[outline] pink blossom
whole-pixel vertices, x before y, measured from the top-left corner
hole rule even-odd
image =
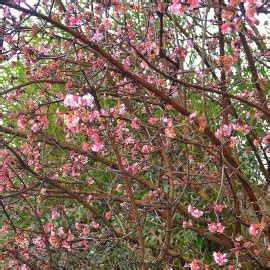
[[[128,29],[128,35],[129,39],[134,39],[135,35],[134,31],[133,31],[130,29]]]
[[[210,232],[216,232],[217,228],[217,227],[215,222],[211,222],[213,223],[208,224],[208,228]]]
[[[52,232],[55,228],[55,226],[51,223],[47,223],[45,227],[45,228],[47,232]]]
[[[104,143],[101,141],[96,141],[92,146],[91,148],[93,152],[98,152],[104,148]]]
[[[256,11],[254,7],[250,6],[249,5],[246,9],[246,16],[247,16],[249,20],[253,21]]]
[[[90,245],[89,241],[84,240],[83,243],[84,247],[87,249],[91,248],[90,247]]]
[[[93,137],[94,135],[95,134],[93,129],[92,128],[88,128],[90,129],[87,129],[87,134],[89,137]]]
[[[171,11],[173,15],[180,15],[182,12],[183,11],[182,6],[183,5],[175,3],[171,5]]]
[[[87,106],[91,108],[95,107],[94,106],[94,99],[92,95],[88,93],[88,94],[85,95],[81,97],[76,95],[69,94],[65,97],[64,101],[64,105],[67,107],[76,108],[82,106]]]
[[[40,194],[44,196],[45,195],[46,195],[47,190],[45,188],[41,188],[40,193]]]
[[[82,149],[87,152],[88,151],[91,149],[91,144],[88,142],[82,144]]]
[[[106,19],[104,22],[104,27],[106,30],[110,30],[112,26],[111,21],[110,23],[109,19]]]
[[[125,115],[126,111],[126,108],[124,104],[121,104],[119,107],[119,115],[123,115],[121,116]]]
[[[104,38],[104,36],[102,32],[98,31],[93,35],[92,40],[93,41],[102,41]]]
[[[254,117],[257,121],[261,116],[262,113],[260,111],[256,111]]]
[[[139,129],[138,120],[139,119],[136,118],[132,119],[131,123],[131,127],[135,129]]]
[[[100,224],[95,221],[94,221],[91,223],[92,225],[95,229],[99,228],[100,225],[98,225]]]
[[[221,223],[217,223],[213,222],[208,224],[209,231],[213,233],[217,232],[219,233],[223,233],[225,228]]]
[[[220,266],[225,265],[223,264],[227,263],[228,259],[227,261],[227,255],[226,253],[214,252],[213,255],[215,262]]]
[[[65,240],[61,242],[63,243],[61,244],[63,248],[64,248],[70,251],[71,250],[70,243],[69,245],[68,241]]]
[[[69,228],[67,239],[67,241],[71,241],[74,240],[74,236]]]
[[[147,154],[151,152],[152,151],[152,147],[148,145],[144,145],[142,148],[142,153]]]
[[[43,116],[40,120],[40,121],[43,125],[43,128],[46,128],[47,130],[49,122],[47,116]]]
[[[225,229],[225,225],[224,227],[221,223],[217,223],[217,232],[219,233],[223,233]]]
[[[253,244],[250,242],[246,242],[242,245],[246,248],[250,248]]]
[[[126,138],[125,141],[126,144],[134,144],[134,138],[130,136]]]
[[[191,213],[192,216],[196,218],[200,218],[203,214],[203,211],[201,211],[195,208],[190,205],[188,207],[188,212]]]
[[[222,25],[221,30],[223,34],[230,33],[232,30],[231,26],[227,23],[226,23]]]
[[[149,123],[154,125],[155,124],[157,123],[158,119],[154,117],[150,117],[148,120]]]
[[[23,130],[26,128],[26,122],[24,118],[25,117],[19,117],[18,122],[19,123],[17,123],[19,128]]]
[[[223,133],[224,137],[228,137],[227,138],[231,136],[232,129],[232,125],[230,125],[224,124],[223,127]]]
[[[89,112],[88,118],[90,123],[97,119],[100,115],[101,114],[97,111],[93,111]]]
[[[216,132],[215,134],[217,138],[221,139],[222,137],[223,136],[227,138],[229,138],[231,135],[233,128],[233,127],[230,123],[229,125],[225,124],[219,128]]]
[[[120,193],[120,191],[121,193],[123,189],[123,185],[122,184],[118,184],[116,188],[116,191]]]
[[[8,15],[10,10],[9,7],[4,7],[2,13],[4,17],[7,17]]]
[[[189,119],[192,121],[196,118],[197,114],[198,113],[194,112],[189,115]]]
[[[72,17],[68,20],[70,21],[70,25],[74,26],[79,24],[79,18],[73,17]]]
[[[59,244],[59,240],[57,234],[53,231],[51,231],[51,234],[49,238],[49,242],[50,242],[52,246],[58,246]]]
[[[109,211],[105,213],[105,217],[106,219],[110,219],[112,215],[113,211],[112,213],[112,210]]]
[[[261,146],[260,145],[260,140],[259,139],[255,139],[253,142],[253,144],[257,147]]]
[[[90,185],[94,184],[95,183],[95,179],[93,177],[89,177],[87,180],[87,184]]]
[[[217,212],[217,213],[222,211],[225,206],[220,204],[216,204],[214,207],[214,211]]]
[[[41,127],[40,123],[34,123],[32,127],[31,128],[32,131],[34,132],[38,132],[41,128]]]
[[[169,110],[173,109],[173,106],[170,104],[166,104],[165,107],[166,110]]]
[[[128,172],[131,172],[133,174],[137,174],[140,170],[139,165],[138,167],[138,163],[135,163],[133,164],[127,168]]]
[[[80,119],[78,116],[73,116],[75,115],[71,114],[66,115],[65,113],[64,118],[64,122],[67,126],[72,132],[76,132],[77,130],[77,126]]]
[[[190,39],[192,38],[188,39],[187,44],[188,42],[188,46],[191,48],[194,48],[194,44],[192,39]]]
[[[178,0],[174,0],[172,5],[170,7],[172,14],[178,16],[176,15],[180,15],[184,10],[181,4],[180,4]]]
[[[75,229],[78,231],[82,230],[81,229],[81,224],[77,222],[76,224],[75,222]]]
[[[175,138],[176,136],[176,134],[173,127],[168,127],[166,128],[165,129],[165,133],[167,137],[171,138]]]
[[[123,60],[123,64],[126,71],[127,70],[128,71],[131,64],[130,58],[127,58]]]
[[[26,0],[14,0],[14,4],[15,3],[19,5],[26,2]]]
[[[198,261],[199,260],[195,259],[189,264],[190,269],[193,270],[199,270],[199,266]]]
[[[253,224],[249,227],[248,231],[251,235],[256,236],[259,232],[257,224]]]
[[[45,83],[45,88],[48,89],[52,89],[52,84],[50,83]]]
[[[51,215],[52,219],[56,219],[59,215],[58,210],[57,212],[57,208],[53,208],[51,212]]]
[[[90,202],[92,202],[90,201],[94,198],[93,197],[92,195],[88,195],[87,197],[87,201]]]
[[[66,237],[66,234],[63,227],[60,227],[58,230],[58,236],[62,237]]]
[[[27,270],[27,266],[28,265],[24,264],[20,267],[20,270]]]
[[[245,136],[246,135],[250,132],[251,129],[249,125],[245,124],[242,128],[242,130]]]
[[[237,241],[242,241],[243,240],[243,236],[241,235],[236,235],[238,236],[234,239]]]
[[[89,106],[87,107],[93,108],[94,106],[94,98],[91,94],[87,93],[89,94],[84,95],[81,100],[81,104],[84,105]]]
[[[38,247],[43,249],[46,248],[45,241],[39,236],[34,238],[33,239],[32,241],[34,245],[38,246]]]
[[[4,235],[7,235],[8,233],[9,226],[10,225],[7,224],[3,225],[1,229],[0,228],[0,232]]]
[[[178,180],[174,180],[173,183],[175,187],[177,187],[181,186],[181,184]]]
[[[75,101],[74,96],[75,95],[69,94],[65,97],[64,101],[64,105],[67,107],[72,107],[70,108],[79,107],[79,105],[77,101]]]
[[[195,8],[199,6],[199,1],[197,0],[188,0],[189,5],[190,3],[191,8]]]
[[[90,228],[89,225],[84,225],[83,232],[84,235],[88,234],[90,232]]]
[[[267,145],[270,144],[270,134],[266,135],[264,138],[263,136],[262,142]]]

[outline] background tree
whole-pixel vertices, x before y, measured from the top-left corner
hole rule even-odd
[[[269,135],[266,130],[270,120],[270,112],[267,105],[267,73],[269,53],[267,49],[267,1],[201,1],[196,0],[178,1],[128,1],[124,0],[102,1],[0,0],[2,14],[0,26],[1,56],[1,101],[0,200],[0,262],[2,268],[37,269],[156,269],[184,268],[197,269],[265,269],[270,265],[267,252],[269,199],[267,195],[269,183]]]

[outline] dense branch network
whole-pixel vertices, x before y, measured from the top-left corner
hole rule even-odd
[[[24,269],[84,269],[103,267],[110,269],[189,268],[194,270],[221,267],[255,269],[266,269],[269,262],[266,243],[269,236],[269,218],[267,214],[270,165],[268,157],[270,137],[267,133],[267,126],[270,122],[270,112],[267,102],[267,49],[264,19],[267,4],[254,1],[232,1],[200,2],[196,0],[178,1],[43,1],[37,2],[0,0],[0,10],[4,19],[0,20],[1,61],[0,118],[0,148],[0,231],[0,264],[4,267],[20,267]]]

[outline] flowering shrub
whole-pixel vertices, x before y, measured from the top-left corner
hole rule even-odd
[[[0,118],[0,265],[1,269],[206,269],[267,269],[267,238],[269,234],[267,207],[267,190],[269,183],[269,149],[270,137],[267,133],[270,115],[266,97],[268,89],[267,78],[266,14],[267,2],[254,0],[208,1],[188,0],[122,1],[0,0],[0,59],[1,63]]]

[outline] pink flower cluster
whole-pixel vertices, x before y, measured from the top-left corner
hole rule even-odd
[[[200,269],[199,264],[197,259],[194,259],[189,265],[190,269],[193,270],[199,270]]]
[[[264,223],[260,223],[256,224],[251,224],[251,225],[248,230],[249,233],[253,236],[255,236],[264,229],[265,225]]]
[[[246,135],[250,132],[251,128],[250,126],[246,124],[244,125],[235,124],[237,125],[233,125],[233,129],[237,131],[243,132],[244,135]]]
[[[189,3],[191,8],[195,8],[199,6],[199,0],[188,0],[188,4]]]
[[[233,128],[231,124],[227,125],[228,124],[225,124],[219,128],[216,132],[215,134],[217,138],[221,139],[223,136],[227,138],[229,138],[231,135]]]
[[[93,36],[91,40],[94,41],[102,41],[104,38],[104,36],[102,32],[98,31],[93,35]]]
[[[133,118],[135,119],[132,119],[131,123],[131,127],[137,130],[138,129],[139,129],[138,119],[137,118]]]
[[[78,130],[78,126],[77,128],[80,119],[81,118],[72,114],[65,114],[64,117],[64,122],[68,129],[69,129],[73,132],[77,132]]]
[[[97,152],[101,151],[104,147],[104,144],[98,133],[94,132],[94,130],[90,129],[87,130],[87,135],[92,139],[94,143],[92,144],[89,142],[84,143],[82,146],[83,150],[85,151],[89,151],[90,147],[93,152]]]
[[[190,222],[184,221],[183,224],[183,228],[189,228],[193,226],[192,222],[188,221]]]
[[[215,232],[222,233],[224,232],[225,228],[221,223],[218,223],[212,222],[208,224],[208,228],[210,232],[215,233]]]
[[[214,252],[213,255],[215,262],[220,266],[225,265],[223,264],[227,263],[228,259],[227,261],[227,254],[225,253],[218,252]]]
[[[171,6],[170,7],[172,14],[176,15],[176,16],[181,14],[184,10],[183,5],[182,7],[182,3],[181,5],[178,0],[174,0]]]
[[[233,29],[231,25],[228,23],[224,23],[221,28],[223,34],[231,33]]]
[[[249,125],[245,124],[246,125],[232,124],[224,124],[217,130],[215,134],[217,138],[221,139],[222,137],[229,138],[230,138],[233,130],[241,132],[245,135],[246,135],[250,132],[251,128]],[[232,138],[236,138],[236,139],[238,138],[234,137]]]
[[[227,207],[225,205],[217,204],[214,206],[214,211],[217,213],[222,211],[223,209],[223,208]]]
[[[270,134],[269,134],[264,137],[263,138],[262,142],[267,145],[270,144]]]
[[[185,9],[182,5],[179,0],[173,0],[173,2],[171,6],[170,7],[172,14],[177,15],[175,16],[179,15],[185,11]],[[187,1],[190,6],[191,9],[193,9],[199,6],[199,0],[189,0]]]
[[[83,106],[86,106],[92,108],[94,107],[94,99],[92,95],[88,93],[88,94],[85,95],[81,97],[76,95],[69,94],[65,97],[64,101],[64,105],[67,107],[76,108]]]
[[[143,154],[148,154],[152,151],[152,147],[149,145],[145,145],[141,148],[143,149],[141,150]]]
[[[188,211],[192,216],[196,218],[200,218],[203,214],[203,211],[201,211],[197,209],[190,205],[188,207]]]
[[[165,117],[163,120],[164,123],[168,125],[167,126],[165,129],[165,133],[167,137],[171,138],[175,138],[176,136],[176,135],[173,125],[173,118],[169,118]]]

